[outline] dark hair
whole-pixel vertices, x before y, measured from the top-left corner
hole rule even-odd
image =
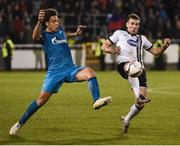
[[[45,15],[43,23],[42,22],[43,26],[47,27],[46,26],[45,24],[48,20],[49,22],[50,17],[53,16],[58,16],[58,13],[55,9],[49,8],[45,10]]]
[[[137,15],[138,14],[132,13],[128,15],[127,20],[128,21],[130,19],[140,20],[141,22],[141,18]]]

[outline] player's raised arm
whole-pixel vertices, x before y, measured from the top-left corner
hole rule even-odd
[[[108,39],[106,40],[105,40],[101,48],[105,53],[116,54],[120,54],[120,47],[116,46],[115,47],[109,39]]]
[[[70,32],[66,33],[66,35],[69,39],[69,37],[73,37],[81,35],[86,27],[87,26],[79,25],[77,28],[76,32]]]
[[[45,15],[45,11],[44,10],[40,10],[38,16],[38,20],[37,24],[36,24],[32,34],[32,39],[35,40],[40,40],[40,36],[41,28]]]
[[[163,45],[160,47],[156,47],[158,48],[152,47],[149,51],[149,52],[156,56],[158,56],[162,54],[169,46],[171,44],[171,40],[169,38],[165,38],[164,41]]]

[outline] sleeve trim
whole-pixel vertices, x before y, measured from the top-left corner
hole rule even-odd
[[[109,38],[108,39],[112,44],[116,44]]]
[[[152,45],[147,49],[146,50],[148,51],[154,46]]]

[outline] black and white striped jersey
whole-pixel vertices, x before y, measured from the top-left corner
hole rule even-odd
[[[109,39],[112,43],[121,48],[121,52],[120,53],[116,58],[117,63],[120,64],[122,62],[135,61],[139,61],[143,66],[143,49],[147,50],[148,51],[153,46],[152,44],[145,36],[141,35],[132,35],[126,31],[122,30],[118,30],[114,32],[112,36],[109,37]]]

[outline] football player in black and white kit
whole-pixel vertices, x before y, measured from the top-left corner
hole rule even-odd
[[[170,38],[165,38],[162,46],[157,48],[154,48],[152,44],[144,35],[140,35],[139,32],[140,22],[141,20],[139,16],[135,14],[130,14],[129,16],[128,14],[126,25],[127,29],[126,31],[122,30],[118,30],[114,32],[112,36],[111,36],[104,42],[102,46],[102,50],[107,53],[113,54],[117,54],[116,61],[118,65],[117,64],[117,69],[121,76],[129,81],[130,85],[135,97],[135,102],[130,109],[129,113],[125,116],[122,116],[121,118],[123,125],[123,133],[127,133],[128,132],[128,128],[130,124],[130,120],[142,110],[144,106],[144,104],[150,101],[151,100],[147,98],[147,84],[146,73],[143,68],[143,72],[140,76],[136,77],[131,77],[127,74],[129,66],[133,61],[137,61],[140,62],[144,69],[143,61],[143,49],[150,52],[151,53],[156,56],[160,55],[161,54],[167,49],[171,42]]]

